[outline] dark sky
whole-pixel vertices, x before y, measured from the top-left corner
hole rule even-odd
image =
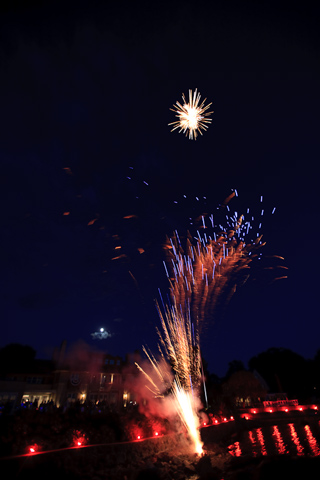
[[[319,13],[307,3],[287,10],[278,2],[217,2],[65,2],[12,2],[2,6],[0,25],[0,73],[1,243],[1,347],[13,341],[34,346],[40,358],[46,356],[65,339],[70,344],[81,340],[109,353],[124,355],[146,344],[155,348],[158,319],[154,304],[159,289],[167,291],[162,248],[166,235],[177,229],[183,237],[191,219],[201,213],[212,213],[233,188],[239,192],[234,209],[258,209],[261,195],[268,213],[276,206],[276,214],[267,216],[263,227],[266,254],[282,255],[288,268],[288,279],[270,283],[263,275],[239,289],[227,308],[208,324],[202,339],[203,352],[211,371],[223,376],[231,360],[246,360],[269,347],[285,347],[311,359],[320,347],[318,294],[320,261],[316,250],[319,236],[318,164],[319,158],[320,67]],[[196,88],[211,102],[214,112],[209,130],[194,143],[167,126],[175,117],[169,109],[189,88]],[[104,341],[92,340],[91,334],[103,326],[113,335]]]

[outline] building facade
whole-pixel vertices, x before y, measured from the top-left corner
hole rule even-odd
[[[58,407],[66,406],[77,401],[81,403],[88,402],[95,404],[101,403],[112,408],[126,407],[130,403],[136,403],[133,393],[128,390],[127,385],[132,384],[132,380],[138,372],[129,355],[124,361],[121,357],[93,352],[87,352],[85,360],[74,359],[65,356],[66,347],[65,342],[54,356],[52,361],[34,359],[32,370],[20,372],[10,370],[10,366],[6,366],[6,372],[0,376],[0,405],[11,403],[13,409],[22,404],[34,404],[39,405],[51,402]]]

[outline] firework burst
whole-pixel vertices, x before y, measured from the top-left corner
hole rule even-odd
[[[186,102],[184,94],[182,94],[183,104],[182,104],[177,101],[172,110],[175,113],[178,120],[169,124],[173,126],[172,131],[179,129],[179,133],[184,132],[191,140],[194,139],[195,141],[199,132],[202,136],[202,131],[208,130],[207,129],[212,120],[208,117],[213,112],[207,112],[212,103],[205,105],[206,99],[205,99],[200,103],[201,96],[195,88],[194,94],[191,89],[189,92],[189,102]]]
[[[206,233],[193,237],[189,234],[184,249],[177,232],[168,241],[166,247],[169,257],[165,269],[170,282],[171,303],[167,304],[162,301],[162,307],[157,306],[162,328],[162,333],[157,329],[160,340],[159,349],[162,360],[168,359],[174,374],[174,380],[165,375],[160,364],[151,353],[144,350],[156,374],[156,382],[138,365],[139,369],[143,372],[151,386],[150,390],[157,396],[161,396],[164,391],[171,391],[176,411],[188,431],[195,452],[202,454],[202,445],[199,432],[199,388],[201,384],[200,328],[204,320],[212,315],[217,302],[222,295],[227,293],[227,299],[232,296],[238,284],[245,282],[249,275],[250,264],[254,258],[259,258],[257,251],[263,246],[262,235],[258,232],[255,239],[247,242],[247,237],[252,229],[251,221],[245,221],[244,216],[236,212],[226,216],[226,228],[219,224],[216,233],[213,216],[209,217],[212,230],[212,236]],[[228,202],[236,195],[235,191],[222,203],[229,213]],[[201,216],[204,233],[207,228],[204,217]]]
[[[254,217],[241,215],[236,212],[230,213],[228,202],[237,194],[233,192],[221,205],[227,210],[225,225],[215,223],[213,215],[207,217],[201,216],[201,224],[194,238],[189,232],[184,246],[183,246],[177,231],[172,237],[167,239],[165,250],[167,254],[166,271],[170,284],[170,290],[172,302],[181,311],[194,330],[196,339],[200,337],[200,328],[205,319],[211,320],[218,302],[222,300],[226,305],[236,291],[237,287],[245,283],[249,277],[252,263],[261,259],[260,249],[266,244],[262,240],[262,235],[258,232],[253,235]],[[262,224],[261,217],[257,219],[260,230]],[[278,268],[287,269],[284,265],[277,265]],[[283,260],[283,258],[276,255],[272,257]],[[262,208],[260,217],[265,212]],[[264,267],[272,270],[275,267]],[[286,278],[286,275],[278,278]],[[203,233],[199,234],[202,228]]]

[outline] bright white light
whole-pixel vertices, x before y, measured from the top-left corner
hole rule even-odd
[[[103,340],[108,338],[112,336],[112,334],[106,330],[104,329],[106,328],[101,327],[99,330],[99,331],[91,333],[93,340]]]
[[[182,94],[183,102],[182,106],[178,101],[174,106],[174,109],[170,109],[175,113],[178,120],[169,124],[173,126],[172,132],[180,127],[179,133],[183,132],[192,140],[197,138],[198,133],[202,134],[202,130],[205,131],[212,120],[207,117],[213,112],[206,112],[209,107],[210,107],[211,103],[205,106],[206,98],[200,105],[200,100],[201,96],[196,89],[193,94],[192,90],[189,90],[189,101],[187,104],[184,94]]]

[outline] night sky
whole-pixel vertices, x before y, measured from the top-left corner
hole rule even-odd
[[[35,2],[11,3],[1,7],[0,32],[0,78],[1,238],[1,326],[0,347],[12,342],[33,345],[39,358],[50,358],[53,348],[66,339],[69,345],[80,342],[122,357],[146,344],[155,349],[159,322],[154,303],[159,287],[164,294],[169,290],[163,266],[165,237],[177,229],[183,238],[191,220],[202,213],[214,213],[218,205],[236,188],[239,196],[229,205],[237,211],[261,209],[260,196],[266,213],[262,231],[266,243],[263,254],[284,256],[288,279],[275,281],[253,268],[252,279],[238,291],[226,308],[221,308],[206,327],[201,343],[210,371],[223,376],[234,358],[245,363],[253,356],[271,347],[289,348],[309,359],[320,349],[319,288],[319,159],[320,65],[319,12],[307,6],[287,10],[260,2],[204,2],[191,2],[115,2]],[[212,123],[207,132],[194,142],[171,130],[167,124],[175,120],[171,107],[189,88],[196,89],[212,103]],[[103,327],[112,334],[106,340],[94,340],[91,334]]]

